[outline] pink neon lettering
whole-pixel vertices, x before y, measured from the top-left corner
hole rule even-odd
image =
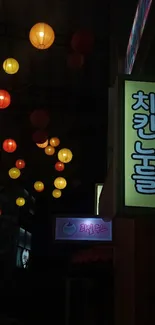
[[[85,232],[88,232],[89,235],[94,234],[93,224],[85,224]]]
[[[108,231],[108,228],[103,224],[86,224],[82,223],[81,225],[80,223],[80,227],[79,231],[82,232],[86,232],[90,235],[94,234],[95,233],[99,234],[99,233],[103,232]]]
[[[95,224],[94,226],[95,230],[96,233],[100,233],[100,225],[99,224]]]
[[[102,223],[100,226],[100,232],[103,232],[108,231],[108,230]]]
[[[85,224],[83,223],[84,224],[80,224],[80,232],[85,232]]]

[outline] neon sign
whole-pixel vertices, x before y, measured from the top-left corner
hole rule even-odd
[[[55,237],[56,240],[61,240],[86,241],[111,241],[112,239],[112,222],[105,222],[100,218],[77,218],[73,217],[75,218],[56,218],[56,222]]]
[[[139,47],[141,38],[143,33],[147,18],[151,7],[152,1],[153,0],[140,0],[138,4],[134,20],[130,36],[129,40],[126,54],[125,71],[126,74],[131,74],[136,57]]]

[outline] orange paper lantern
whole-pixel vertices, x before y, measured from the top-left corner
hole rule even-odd
[[[5,90],[0,90],[0,109],[4,109],[8,107],[10,105],[11,99],[10,94]]]
[[[17,163],[15,164],[18,169],[22,169],[25,168],[25,161],[21,159],[19,159],[15,162]]]
[[[15,140],[11,139],[6,139],[3,143],[3,150],[9,153],[13,153],[16,149],[17,148],[17,144],[16,144]]]
[[[40,148],[46,148],[48,145],[48,140],[47,140],[43,143],[36,143],[36,145]]]
[[[45,148],[45,152],[47,156],[48,154],[50,156],[54,154],[55,152],[55,148],[49,145]]]
[[[60,143],[60,142],[59,138],[55,137],[52,137],[50,140],[50,145],[53,147],[57,147]]]
[[[41,22],[36,24],[31,28],[29,36],[29,38],[32,45],[38,49],[47,49],[53,44],[55,37],[54,31],[53,31],[52,27],[45,23]]]

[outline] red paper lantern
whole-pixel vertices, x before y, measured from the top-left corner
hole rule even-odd
[[[11,99],[10,95],[7,91],[3,90],[0,90],[0,109],[4,109],[8,107],[10,105]]]
[[[11,139],[6,139],[3,143],[3,150],[9,153],[13,153],[16,149],[17,148],[17,144],[16,144],[15,140]]]
[[[41,128],[46,128],[49,123],[50,120],[48,115],[47,111],[39,109],[40,110],[35,110],[31,113],[30,118],[31,123],[34,127]]]
[[[18,169],[22,169],[25,168],[25,161],[21,159],[19,159],[15,162],[17,163],[15,164]]]
[[[67,62],[68,67],[72,69],[77,69],[81,68],[84,63],[84,58],[82,54],[74,52],[75,53],[71,53],[68,55]]]
[[[49,142],[51,143],[49,144],[53,147],[55,147],[59,146],[60,142],[59,138],[55,137],[52,137]]]
[[[64,170],[65,166],[64,167],[64,163],[58,161],[55,165],[55,169],[60,172]]]
[[[76,32],[73,36],[71,42],[71,46],[73,50],[77,52],[85,55],[91,52],[94,44],[94,36],[90,31],[84,30],[83,30]]]
[[[48,138],[48,136],[46,132],[42,130],[37,130],[32,136],[34,142],[37,143],[41,144],[45,142]]]

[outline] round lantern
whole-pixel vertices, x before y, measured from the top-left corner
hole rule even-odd
[[[17,144],[16,144],[15,140],[11,139],[6,139],[3,143],[3,150],[9,153],[13,153],[16,149],[17,148]]]
[[[63,162],[59,161],[55,164],[55,169],[60,172],[64,170],[65,167]]]
[[[50,156],[54,154],[55,152],[55,148],[49,145],[45,148],[45,152],[47,156],[48,154]]]
[[[62,194],[61,190],[57,189],[54,189],[52,193],[52,196],[55,198],[60,198]]]
[[[25,199],[22,197],[18,197],[16,200],[16,205],[20,207],[24,206],[25,204]]]
[[[45,131],[41,130],[37,130],[37,131],[33,133],[32,137],[34,142],[37,143],[41,144],[45,143],[46,140],[47,142],[48,137],[47,133]]]
[[[11,99],[10,95],[7,91],[3,90],[0,90],[0,109],[4,109],[8,107],[10,105]]]
[[[38,192],[42,192],[44,190],[44,186],[43,182],[39,181],[36,181],[34,184],[34,189]]]
[[[38,49],[46,49],[50,47],[53,43],[55,38],[55,35],[53,30],[52,27],[45,23],[43,23],[41,22],[34,25],[31,29],[29,34],[29,38],[32,45]]]
[[[30,121],[33,126],[37,128],[46,128],[50,120],[48,115],[47,111],[39,109],[40,110],[35,110],[31,113],[30,117]]]
[[[50,145],[54,147],[57,147],[60,143],[60,142],[59,138],[55,137],[54,137],[50,139]]]
[[[66,179],[62,177],[57,177],[59,178],[56,178],[54,182],[54,186],[58,189],[60,189],[60,190],[65,188],[67,185]]]
[[[68,148],[65,148],[61,149],[58,153],[58,158],[61,162],[65,163],[69,163],[72,159],[73,155],[71,151],[72,150],[66,149]]]
[[[15,164],[18,169],[22,169],[25,168],[25,161],[21,159],[19,159],[15,162],[17,163]]]
[[[86,30],[81,30],[77,32],[73,35],[71,42],[71,46],[73,50],[77,52],[85,55],[91,52],[94,44],[94,36],[90,31]]]
[[[10,58],[6,59],[3,63],[3,67],[4,71],[8,74],[13,74],[17,73],[19,69],[19,65],[18,61],[13,58]]]
[[[69,54],[67,60],[67,64],[69,68],[74,69],[78,69],[82,67],[84,63],[84,59],[83,55],[79,54],[81,53],[74,52],[74,53]]]
[[[20,170],[18,168],[14,167],[9,170],[9,174],[10,178],[15,179],[19,178],[21,174]]]
[[[35,144],[40,148],[46,148],[48,145],[48,140],[44,141],[46,142],[40,144],[38,143]]]

